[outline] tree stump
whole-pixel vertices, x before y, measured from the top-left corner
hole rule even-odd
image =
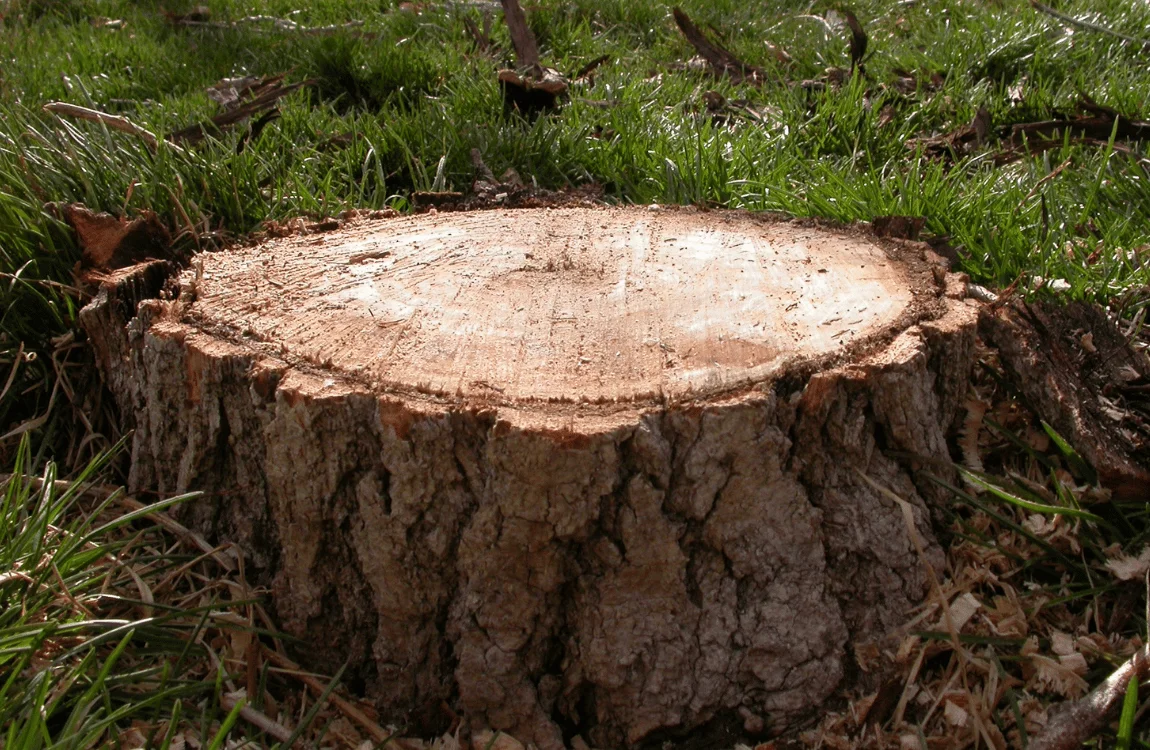
[[[751,735],[776,730],[820,705],[855,667],[852,647],[887,635],[926,594],[927,576],[898,506],[862,476],[910,501],[927,557],[939,561],[924,499],[933,491],[910,456],[948,460],[945,436],[967,387],[974,349],[976,312],[924,245],[876,238],[860,230],[726,212],[663,209],[555,208],[451,213],[348,223],[335,232],[295,235],[205,256],[178,277],[178,298],[162,261],[120,272],[82,315],[132,438],[131,489],[208,493],[185,510],[197,528],[242,546],[266,577],[283,629],[303,639],[311,663],[333,668],[350,659],[350,674],[389,718],[420,722],[446,703],[469,720],[553,749],[576,731],[602,747],[619,746],[732,720]]]

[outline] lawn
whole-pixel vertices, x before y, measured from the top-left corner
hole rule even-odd
[[[748,209],[855,222],[893,214],[924,218],[925,236],[981,285],[1117,306],[1130,318],[1146,303],[1150,222],[1148,125],[1150,3],[1065,1],[1053,14],[1021,0],[860,0],[849,5],[868,38],[862,65],[852,69],[847,16],[830,3],[683,1],[682,7],[706,34],[763,71],[760,80],[739,82],[688,62],[696,54],[674,22],[671,4],[604,0],[545,1],[525,6],[545,64],[571,76],[601,55],[607,58],[584,78],[573,80],[569,98],[556,110],[526,117],[506,106],[496,74],[514,60],[499,4],[481,0],[412,2],[331,0],[210,0],[202,7],[183,0],[0,0],[0,450],[1,468],[43,476],[48,484],[10,483],[5,508],[35,560],[43,552],[32,537],[84,503],[51,480],[98,464],[97,476],[113,482],[119,459],[114,416],[103,402],[75,319],[86,293],[73,285],[80,249],[53,204],[76,203],[129,218],[154,211],[184,252],[219,249],[275,220],[330,217],[352,208],[412,210],[412,191],[468,191],[476,175],[473,150],[493,173],[549,190],[583,190],[612,203],[664,203]],[[48,102],[65,102],[125,117],[161,138],[219,113],[208,89],[224,78],[276,76],[306,84],[279,101],[279,118],[239,125],[178,148],[44,110]],[[114,627],[84,654],[67,652],[64,662],[88,692],[67,705],[78,727],[104,701],[105,718],[117,710],[92,663],[116,664]],[[20,710],[0,715],[3,747],[24,747],[65,737],[73,718],[35,726],[27,711],[58,696],[43,682],[24,691]],[[12,691],[52,633],[10,646],[23,662],[6,661],[5,633],[34,631],[28,619],[0,623],[0,677]],[[172,632],[147,641],[162,652],[201,627],[186,615],[202,603],[186,594],[190,609],[148,625]],[[198,704],[205,743],[236,721],[216,696]],[[1104,134],[1057,125],[1019,136],[1014,126],[1086,116],[1111,124]],[[1066,574],[1083,585],[1061,596],[1080,603],[1100,594],[1090,576],[1100,569],[1093,558]],[[163,712],[188,696],[149,672]],[[66,619],[84,611],[56,599],[35,605]],[[94,587],[76,550],[67,551],[81,590]],[[42,495],[35,524],[16,507]],[[1145,625],[1139,614],[1119,635],[1128,639]],[[82,525],[111,509],[84,506]],[[1144,534],[1132,532],[1117,539],[1128,548]],[[1116,542],[1100,533],[1092,549]],[[132,665],[145,657],[128,649]]]

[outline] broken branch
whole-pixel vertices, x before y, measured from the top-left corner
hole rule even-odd
[[[764,71],[757,67],[746,64],[725,48],[708,40],[705,36],[681,8],[675,7],[672,12],[677,25],[686,38],[696,50],[711,66],[717,75],[725,74],[729,76],[737,83],[748,81],[758,84],[764,79]]]
[[[517,60],[520,67],[538,67],[540,60],[537,45],[534,36],[527,23],[525,15],[517,0],[501,0],[505,15],[505,18],[515,51]]]
[[[1129,43],[1140,44],[1144,47],[1150,47],[1150,40],[1130,36],[1100,24],[1075,18],[1059,11],[1037,0],[1030,0],[1030,4],[1037,10],[1053,17],[1069,25],[1075,26],[1089,30],[1110,35]]]
[[[1150,645],[1137,652],[1126,662],[1111,674],[1100,686],[1080,700],[1067,704],[1053,715],[1041,733],[1030,740],[1029,750],[1073,750],[1080,747],[1104,728],[1110,720],[1113,713],[1122,702],[1131,679],[1145,680],[1150,669]]]
[[[239,716],[246,721],[270,736],[282,742],[287,742],[292,738],[293,734],[288,728],[272,719],[265,714],[245,704],[239,710]],[[220,698],[220,703],[223,709],[230,712],[239,704],[239,700],[231,695],[224,694]]]

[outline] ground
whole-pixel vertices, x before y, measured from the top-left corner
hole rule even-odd
[[[1142,117],[1150,84],[1144,44],[1150,6],[1113,1],[1063,3],[1054,8],[1021,2],[859,2],[849,6],[868,42],[853,66],[847,11],[828,4],[685,2],[682,8],[702,32],[762,72],[741,83],[698,64],[668,5],[601,0],[526,5],[543,62],[574,79],[561,110],[524,115],[508,108],[496,74],[514,58],[498,5],[482,2],[211,2],[206,5],[105,0],[3,0],[0,4],[0,248],[3,306],[0,322],[0,453],[4,469],[43,476],[50,460],[65,477],[116,448],[115,418],[96,386],[76,318],[86,297],[73,274],[81,249],[59,206],[74,202],[131,219],[153,210],[179,255],[211,250],[302,217],[317,223],[350,208],[412,210],[420,193],[469,192],[478,174],[473,150],[503,186],[571,190],[615,203],[678,203],[772,211],[852,222],[893,215],[922,218],[922,235],[979,284],[1070,300],[1100,301],[1140,329],[1150,208]],[[1013,743],[1043,690],[1073,694],[1106,675],[1144,627],[1139,587],[1116,578],[1104,563],[1141,553],[1144,508],[1107,506],[1105,523],[1011,504],[1022,488],[1049,505],[1090,503],[1107,490],[1052,440],[998,375],[998,358],[987,350],[972,393],[971,436],[953,452],[1015,483],[1009,493],[957,487],[950,567],[938,575],[953,602],[970,593],[990,616],[951,647],[938,621],[905,647],[908,670],[942,681],[922,707],[909,687],[894,712],[929,739],[949,720],[994,745],[994,726]],[[256,118],[175,148],[42,109],[48,102],[66,102],[121,116],[163,138],[218,114],[230,88],[221,79],[278,75],[301,86],[279,101],[279,119]],[[67,594],[96,585],[75,548],[57,560]],[[24,491],[10,483],[6,534],[33,542],[40,527],[17,511]],[[204,736],[229,713],[218,692],[195,693]],[[28,730],[35,690],[0,712],[4,726]],[[20,668],[27,676],[67,647],[44,636]],[[39,570],[38,553],[11,542],[5,570]],[[74,618],[95,607],[83,597],[45,599]],[[1077,653],[1090,670],[1043,677],[1042,664],[1077,664]],[[114,459],[97,476],[113,484],[122,468]],[[18,618],[2,623],[4,639],[29,623]],[[812,732],[838,738],[841,728],[830,720]],[[166,716],[178,695],[156,690]],[[574,74],[603,54],[608,58],[582,79]],[[150,599],[149,578],[128,598]],[[21,598],[30,612],[26,590],[6,589],[1,596]],[[252,642],[232,634],[228,655]],[[78,501],[59,488],[59,508]],[[208,589],[179,577],[199,598]],[[44,731],[67,731],[63,718]],[[19,581],[0,570],[4,587]]]

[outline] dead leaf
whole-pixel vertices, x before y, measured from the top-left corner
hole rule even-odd
[[[154,212],[144,210],[138,218],[129,221],[103,213],[95,213],[81,204],[69,204],[61,207],[61,213],[66,222],[75,230],[82,253],[82,266],[89,268],[108,270],[125,267],[150,258],[159,259],[170,257],[171,235]]]
[[[851,33],[850,44],[851,66],[852,71],[861,69],[868,45],[868,37],[861,24],[853,12],[842,7],[839,12],[845,19]]]

